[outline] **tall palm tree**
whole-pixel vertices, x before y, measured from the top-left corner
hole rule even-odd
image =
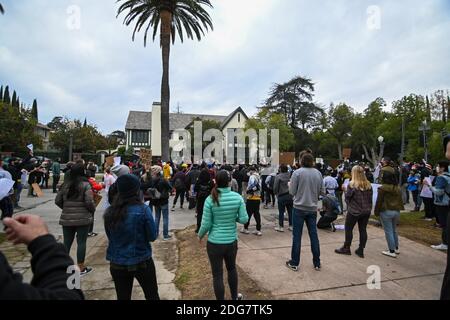
[[[164,161],[169,161],[169,116],[170,100],[169,69],[170,47],[175,41],[177,33],[182,43],[185,35],[192,40],[195,36],[200,42],[201,37],[205,35],[205,30],[213,29],[212,21],[205,7],[213,8],[210,0],[118,0],[117,2],[123,2],[119,8],[117,16],[124,12],[127,12],[123,23],[128,26],[136,20],[132,38],[134,42],[136,33],[140,31],[144,26],[144,46],[146,46],[148,33],[151,28],[154,42],[159,29],[160,33],[160,44],[162,51],[162,57],[163,71],[161,87],[161,137],[162,157]]]

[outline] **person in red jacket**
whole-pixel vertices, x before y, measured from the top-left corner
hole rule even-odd
[[[88,180],[92,188],[94,201],[97,206],[100,202],[102,198],[100,194],[99,195],[100,191],[104,188],[104,185],[101,184],[96,181],[95,178],[91,177],[87,179]],[[98,235],[97,233],[93,232],[94,227],[94,223],[95,219],[94,219],[90,227],[88,235],[90,237],[94,237]]]

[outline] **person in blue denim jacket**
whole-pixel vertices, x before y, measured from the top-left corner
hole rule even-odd
[[[436,181],[434,186],[431,186],[431,190],[433,193],[435,208],[436,215],[438,216],[439,220],[440,227],[442,228],[442,244],[430,246],[434,249],[444,251],[448,249],[448,239],[447,228],[449,209],[450,197],[449,199],[450,187],[450,174],[448,169],[449,163],[448,161],[440,161],[437,166],[438,174]]]
[[[153,218],[151,209],[142,202],[140,194],[140,181],[136,176],[128,174],[118,178],[117,183],[118,195],[112,205],[105,211],[104,220],[106,233],[109,240],[106,259],[110,262],[110,270],[115,286],[118,300],[131,300],[132,291],[134,278],[136,278],[143,290],[147,300],[159,300],[158,289],[155,266],[152,257],[152,250],[150,242],[155,241],[157,237],[156,226]]]

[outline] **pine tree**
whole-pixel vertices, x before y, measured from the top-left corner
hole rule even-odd
[[[426,106],[427,120],[430,124],[431,122],[431,111],[430,102],[428,96],[426,96]]]
[[[16,106],[17,96],[15,89],[12,96],[11,104],[14,108]]]
[[[85,129],[87,126],[87,118],[85,118],[83,126]]]
[[[9,92],[9,87],[7,86],[6,85],[4,94],[3,98],[3,102],[7,104],[10,104],[11,102],[11,100]]]
[[[37,103],[36,99],[34,99],[31,112],[32,112],[32,117],[38,121],[38,112]]]
[[[17,97],[15,108],[20,112],[20,99],[21,98]]]
[[[3,102],[3,84],[0,88],[0,102]]]

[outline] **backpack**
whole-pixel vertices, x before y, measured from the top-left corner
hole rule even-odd
[[[160,179],[158,179],[154,181],[153,180],[152,187],[148,188],[146,192],[146,197],[151,200],[157,200],[168,199],[169,197],[168,192],[162,192],[159,190],[158,189],[158,184],[160,183]]]
[[[273,190],[275,177],[274,177],[271,175],[270,175],[266,178],[265,182],[267,189],[271,191]]]
[[[177,190],[183,189],[184,188],[183,181],[182,183],[181,178],[178,178],[175,180],[174,187]]]
[[[210,195],[211,191],[211,189],[209,185],[201,185],[200,183],[199,187],[199,191],[198,189],[197,196],[200,198],[206,198]]]

